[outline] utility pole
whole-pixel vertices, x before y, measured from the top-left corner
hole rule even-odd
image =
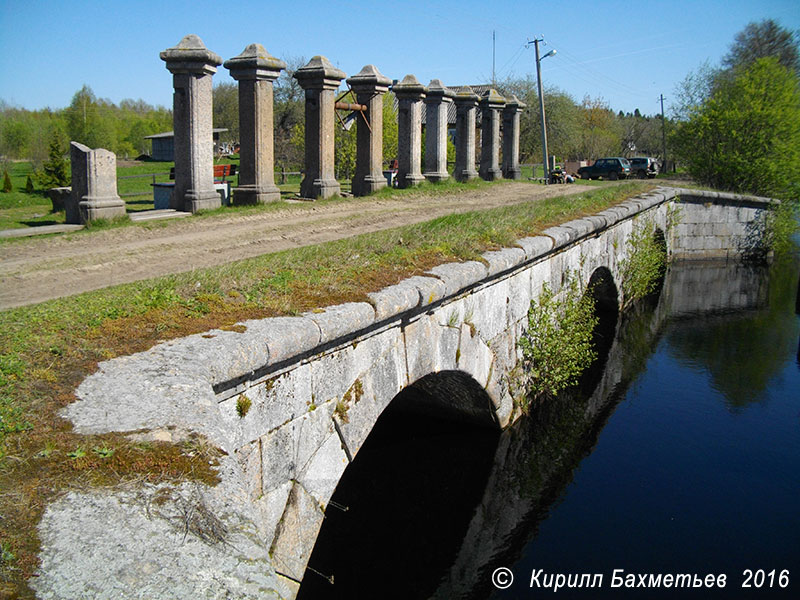
[[[492,86],[495,87],[496,85],[495,67],[496,53],[496,33],[493,29],[493,48],[492,71]]]
[[[537,80],[541,127],[541,132],[543,159],[544,177],[547,184],[549,181],[549,163],[546,130],[546,123],[544,106],[542,81],[541,74],[539,50],[539,43],[544,38],[537,38],[533,40],[535,51],[535,56],[537,72]]]
[[[661,111],[662,121],[662,146],[663,164],[663,168],[662,172],[666,173],[667,171],[666,137],[665,123],[664,106],[664,99],[663,94],[660,94]]]

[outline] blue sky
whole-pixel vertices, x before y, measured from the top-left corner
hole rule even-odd
[[[450,85],[488,82],[492,74],[492,31],[496,32],[496,68],[498,79],[535,74],[533,49],[524,49],[526,40],[542,36],[557,54],[542,61],[544,83],[563,89],[579,101],[586,95],[604,98],[616,110],[656,113],[661,92],[668,106],[676,84],[706,59],[716,64],[726,52],[735,34],[749,22],[771,17],[788,29],[800,30],[800,2],[796,0],[707,0],[655,2],[605,0],[601,2],[516,2],[497,0],[349,2],[345,0],[248,1],[224,2],[170,0],[161,2],[0,0],[0,54],[6,59],[0,71],[0,98],[12,105],[31,109],[65,107],[84,82],[99,96],[117,102],[125,98],[141,98],[150,103],[171,106],[171,77],[157,54],[176,44],[186,34],[195,33],[224,60],[239,54],[248,43],[259,42],[278,58],[324,55],[350,76],[367,64],[374,63],[385,76],[399,79],[412,72],[424,83],[435,77]],[[232,81],[221,66],[214,81]]]

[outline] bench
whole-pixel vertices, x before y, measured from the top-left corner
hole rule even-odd
[[[213,175],[215,183],[225,183],[227,177],[233,177],[236,173],[236,164],[220,164],[218,165],[213,165]],[[173,166],[170,170],[169,180],[175,180],[175,169]]]

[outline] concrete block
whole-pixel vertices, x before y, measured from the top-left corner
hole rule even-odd
[[[517,240],[516,244],[524,250],[526,260],[533,260],[541,257],[548,252],[553,249],[554,243],[553,238],[542,236],[535,236],[533,237],[528,237]]]
[[[449,263],[432,268],[428,273],[435,276],[444,282],[447,296],[452,296],[464,290],[468,287],[486,278],[488,273],[487,267],[479,262],[471,261],[460,263]]]

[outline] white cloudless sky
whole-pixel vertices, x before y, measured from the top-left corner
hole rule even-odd
[[[127,1],[0,0],[0,98],[11,105],[29,109],[64,108],[83,84],[89,85],[97,96],[117,103],[124,98],[142,99],[154,105],[172,106],[171,77],[158,53],[177,44],[185,34],[195,33],[224,60],[239,54],[249,43],[260,42],[271,54],[284,59],[322,54],[351,76],[367,64],[375,64],[384,75],[397,80],[412,72],[423,84],[436,77],[451,86],[492,81],[492,35],[496,36],[495,69],[497,78],[535,76],[534,51],[525,42],[539,36],[547,41],[542,53],[555,49],[557,54],[542,61],[543,84],[560,88],[579,102],[585,95],[606,100],[614,110],[652,114],[660,110],[658,98],[663,93],[668,107],[676,84],[705,61],[717,64],[737,34],[748,22],[771,18],[789,30],[800,30],[800,0],[682,0],[661,2],[575,1],[570,3],[490,0],[359,2],[328,0],[206,2],[201,0]],[[220,66],[214,81],[232,81],[224,67]]]

